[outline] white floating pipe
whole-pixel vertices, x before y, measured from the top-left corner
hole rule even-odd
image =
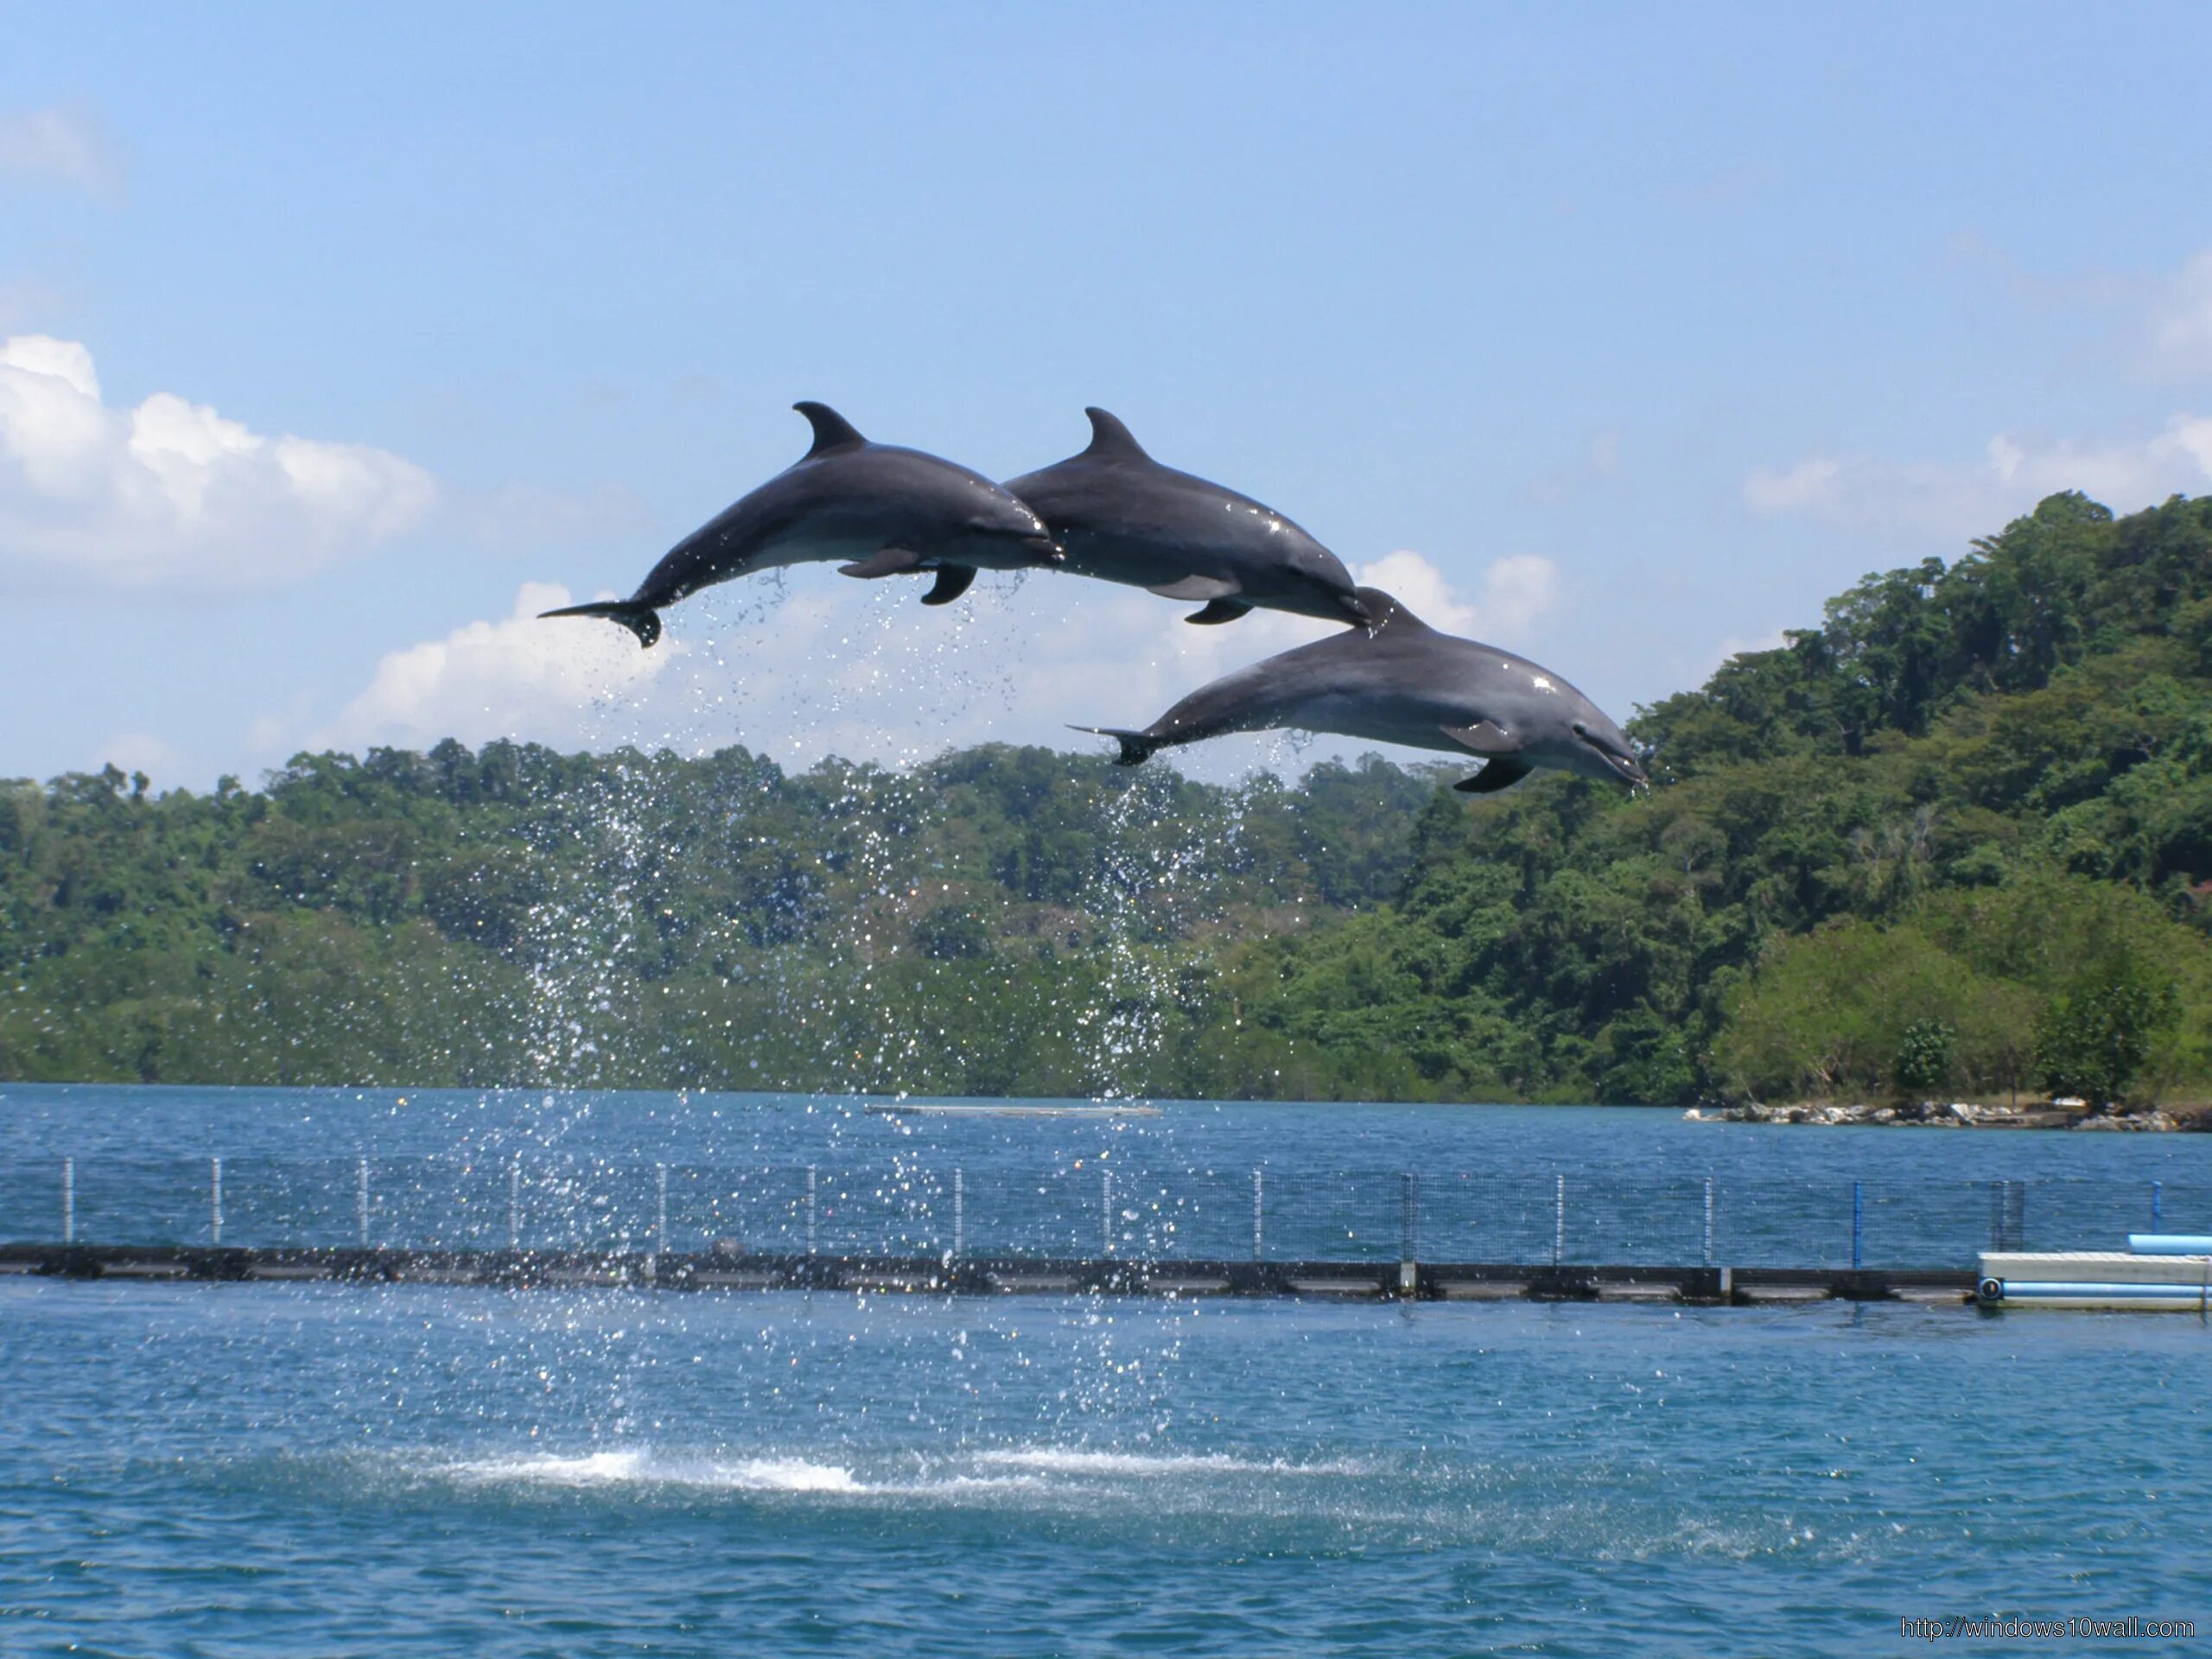
[[[2044,1281],[2024,1282],[2004,1281],[1997,1300],[2031,1300],[2051,1297],[2094,1297],[2118,1300],[2159,1299],[2188,1300],[2192,1305],[2200,1299],[2201,1286],[2191,1282],[2139,1283]]]
[[[2140,1255],[2212,1255],[2212,1235],[2147,1234],[2129,1234],[2126,1243],[2131,1253]]]

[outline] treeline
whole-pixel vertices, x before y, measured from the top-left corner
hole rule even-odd
[[[1962,556],[1869,577],[1777,650],[1745,655],[1632,722],[1656,783],[1639,799],[1553,773],[1473,804],[1441,787],[1465,768],[1329,764],[1229,790],[1046,750],[985,747],[900,772],[832,761],[794,775],[748,753],[563,756],[530,745],[300,756],[259,789],[156,795],[117,772],[0,786],[0,1077],[258,1082],[525,1083],[996,1093],[1683,1102],[1713,1097],[2044,1091],[2123,1100],[2212,1091],[2212,504],[2183,499],[2123,519],[2066,494]]]

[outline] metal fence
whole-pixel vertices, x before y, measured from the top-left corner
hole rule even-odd
[[[1135,1261],[1241,1260],[1907,1268],[1969,1267],[1980,1249],[2121,1249],[2130,1230],[2212,1231],[2212,1184],[2086,1179],[1964,1182],[1663,1178],[1631,1181],[1567,1172],[1282,1173],[1249,1168],[1157,1171],[1101,1164],[1027,1171],[898,1164],[887,1166],[648,1165],[537,1160],[225,1158],[194,1161],[121,1156],[19,1162],[0,1171],[0,1239],[27,1243],[572,1249],[948,1258],[1122,1258]]]

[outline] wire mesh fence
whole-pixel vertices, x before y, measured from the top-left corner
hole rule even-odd
[[[22,1243],[728,1252],[778,1255],[1351,1262],[1402,1260],[1501,1264],[1961,1268],[1981,1249],[2120,1249],[2130,1231],[2212,1232],[2212,1183],[2057,1179],[2027,1181],[1835,1180],[1672,1177],[1630,1181],[1570,1172],[1163,1170],[1096,1163],[1027,1170],[895,1163],[888,1166],[667,1165],[550,1159],[111,1158],[16,1162],[0,1171],[0,1239]]]

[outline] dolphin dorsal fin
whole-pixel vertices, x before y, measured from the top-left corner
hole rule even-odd
[[[1108,411],[1094,406],[1086,408],[1085,412],[1093,428],[1093,440],[1083,453],[1086,455],[1098,458],[1148,461],[1150,457],[1120,419]]]
[[[1370,587],[1360,587],[1354,591],[1367,607],[1370,618],[1368,627],[1370,633],[1386,625],[1414,630],[1428,631],[1427,626],[1393,595],[1383,590]]]
[[[814,431],[814,442],[806,456],[810,459],[838,449],[864,445],[868,442],[849,422],[827,405],[817,402],[802,401],[792,406],[809,421]]]

